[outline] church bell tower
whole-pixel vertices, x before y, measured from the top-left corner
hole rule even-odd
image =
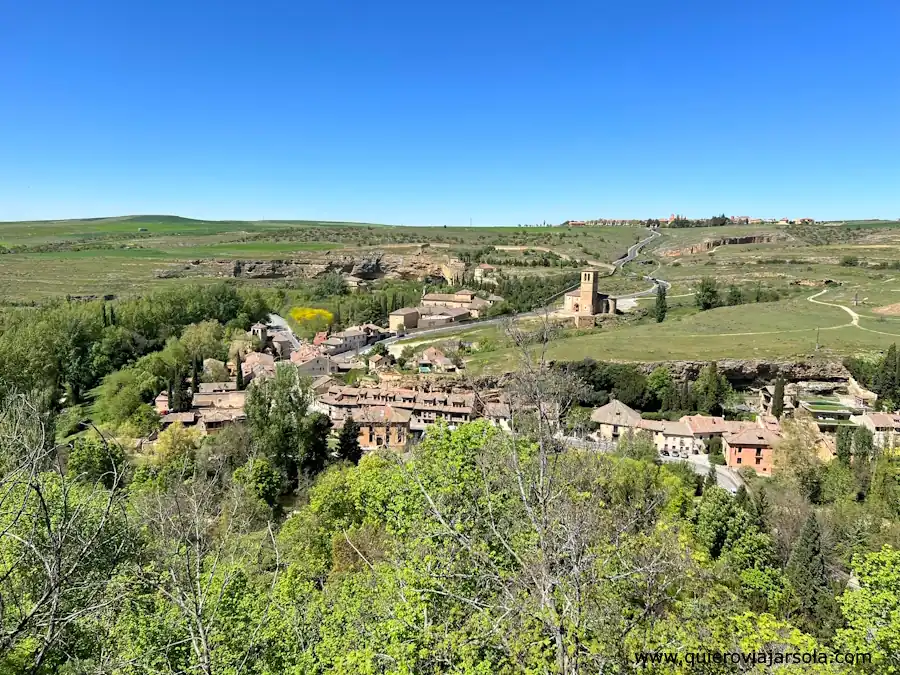
[[[598,272],[595,270],[585,270],[581,272],[579,314],[592,315],[599,313],[602,308],[597,306],[598,300]]]

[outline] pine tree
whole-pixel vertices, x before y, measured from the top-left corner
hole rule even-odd
[[[784,391],[785,383],[783,377],[779,376],[775,381],[772,406],[772,415],[779,419],[783,416],[784,402]]]
[[[348,417],[345,421],[339,437],[338,455],[343,459],[357,464],[361,458],[363,453],[359,443],[359,424],[352,417]]]
[[[814,512],[807,519],[799,538],[793,548],[785,572],[795,593],[800,610],[806,620],[806,630],[821,632],[822,620],[827,613],[830,591],[826,569],[825,559],[822,550],[821,531]]]
[[[102,324],[105,328],[106,327],[110,324],[109,323],[107,312],[106,304],[104,303],[102,306]]]
[[[657,323],[663,322],[667,314],[667,309],[666,290],[664,285],[661,284],[657,286],[657,293],[655,311],[655,316]]]
[[[109,308],[109,325],[114,326],[116,325],[116,320],[114,308],[115,307],[111,306]]]

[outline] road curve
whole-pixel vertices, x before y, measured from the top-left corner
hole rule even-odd
[[[377,344],[388,346],[402,339],[414,339],[436,335],[451,334],[468,330],[472,328],[499,324],[511,318],[521,318],[531,316],[536,316],[550,309],[550,304],[538,309],[511,315],[507,315],[446,326],[407,333],[401,336],[393,336],[372,344],[359,351],[361,355],[367,353]],[[650,230],[650,235],[629,247],[626,254],[613,262],[613,273],[636,258],[647,244],[662,235],[656,230]],[[655,294],[657,288],[660,284],[667,289],[671,286],[666,280],[645,276],[644,280],[651,281],[653,285],[644,291],[618,296],[617,299],[626,299]],[[576,286],[556,294],[547,300],[548,304],[554,302],[561,296],[577,287]]]

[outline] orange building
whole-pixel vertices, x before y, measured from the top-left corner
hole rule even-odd
[[[739,469],[746,466],[751,466],[759,475],[771,476],[774,465],[774,447],[780,439],[778,434],[765,428],[751,427],[735,433],[725,433],[723,437],[726,465],[733,469]]]

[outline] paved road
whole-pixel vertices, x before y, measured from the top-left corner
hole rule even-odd
[[[668,463],[686,462],[693,469],[695,473],[705,476],[708,474],[710,466],[707,455],[690,455],[687,459],[678,457],[668,457],[662,456],[661,461]],[[734,494],[743,483],[742,479],[735,473],[726,467],[720,466],[716,466],[717,484],[731,493]]]
[[[402,339],[414,339],[444,334],[451,334],[482,326],[499,324],[512,317],[507,315],[498,317],[470,322],[454,324],[448,326],[412,332],[405,335],[388,338],[379,342],[387,346]],[[637,257],[645,245],[661,235],[655,230],[650,232],[649,236],[629,247],[626,254],[612,263],[613,267],[617,270]],[[643,277],[654,284],[649,289],[631,294],[616,297],[626,299],[655,294],[658,283],[668,288],[670,284],[666,281],[649,277]],[[531,316],[536,316],[552,308],[550,305],[538,309],[517,314],[514,318],[521,318]],[[554,302],[561,296],[577,287],[575,286],[559,293],[547,300],[548,304]],[[361,349],[360,354],[366,354],[374,345]]]
[[[274,329],[285,332],[291,339],[292,343],[292,349],[299,349],[300,343],[298,339],[293,332],[284,318],[276,314],[270,314],[268,317],[268,324]]]

